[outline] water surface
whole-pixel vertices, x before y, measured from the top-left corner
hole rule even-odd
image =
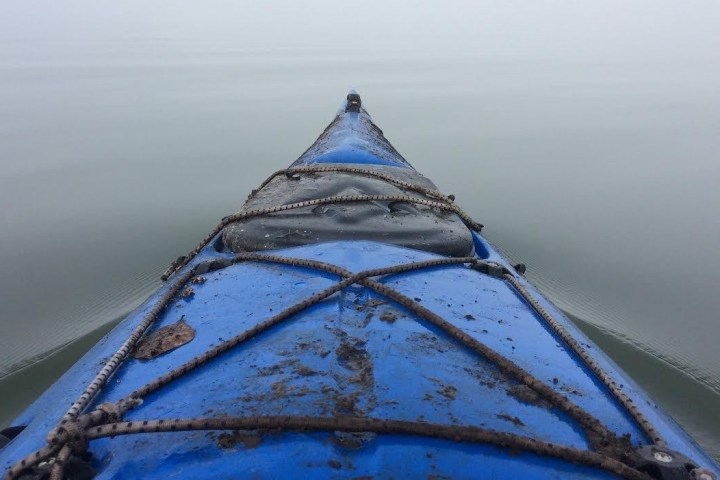
[[[720,7],[712,2],[610,2],[589,7],[569,2],[484,2],[460,7],[442,3],[354,4],[352,12],[334,2],[308,8],[293,3],[260,5],[216,1],[200,7],[193,2],[102,4],[80,0],[60,7],[50,2],[36,8],[6,1],[0,8],[0,323],[0,423],[6,423],[108,328],[159,285],[158,276],[171,260],[189,250],[224,215],[237,209],[248,193],[270,173],[291,163],[325,127],[348,88],[358,88],[371,114],[399,151],[486,227],[486,236],[515,260],[529,264],[529,277],[566,311],[712,453],[720,457],[720,295],[719,217],[720,193],[720,51],[717,47]]]

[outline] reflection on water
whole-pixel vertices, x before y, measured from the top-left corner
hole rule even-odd
[[[58,348],[40,357],[35,357],[34,361],[21,370],[0,379],[0,391],[11,393],[8,395],[4,395],[2,409],[0,409],[0,427],[3,428],[9,424],[15,416],[19,415],[26,406],[36,398],[77,361],[79,357],[87,351],[107,333],[121,319],[117,319],[64,346]]]
[[[3,5],[14,15],[0,15],[0,322],[0,388],[3,393],[0,423],[4,423],[97,338],[96,333],[136,305],[158,285],[158,276],[171,260],[190,249],[222,216],[237,209],[247,194],[271,172],[289,164],[318,136],[349,86],[359,89],[371,114],[404,156],[486,226],[487,237],[515,260],[529,264],[529,277],[562,308],[581,320],[579,324],[716,456],[720,456],[720,395],[719,252],[720,224],[714,207],[720,204],[720,144],[719,50],[713,47],[719,13],[687,8],[678,16],[669,2],[648,2],[616,9],[568,5],[553,11],[554,2],[534,2],[532,15],[519,14],[501,2],[468,6],[471,12],[451,11],[440,3],[419,10],[409,3],[387,36],[390,17],[373,18],[378,5],[359,8],[358,17],[370,22],[366,35],[345,35],[347,12],[332,5],[321,14],[290,6],[292,21],[273,16],[266,6],[195,10],[189,2],[161,15],[147,15],[145,2],[128,2],[138,15],[107,15],[103,7],[80,0],[66,11]],[[43,363],[35,360],[79,338]]]
[[[720,459],[720,446],[717,427],[720,423],[720,394],[667,362],[642,350],[609,332],[571,316],[576,323],[592,340],[618,363],[635,379],[639,380],[650,395],[693,435],[694,439],[706,448],[715,459]],[[691,408],[687,407],[690,402]]]

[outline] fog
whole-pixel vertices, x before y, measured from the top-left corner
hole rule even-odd
[[[642,1],[344,2],[0,1],[0,379],[37,362],[49,352],[123,316],[158,285],[158,276],[169,262],[192,247],[224,215],[233,211],[268,173],[289,164],[320,134],[349,88],[357,88],[371,114],[396,148],[486,227],[487,236],[515,260],[529,264],[529,277],[563,309],[625,346],[651,355],[657,362],[633,375],[716,455],[720,455],[720,323],[720,252],[716,246],[720,237],[720,2]],[[675,393],[685,388],[679,379],[664,387],[653,383],[659,372],[664,367],[693,384],[694,399],[710,406],[701,412]],[[0,423],[33,397],[27,392],[15,392],[13,407],[0,412]],[[636,356],[618,353],[616,361],[633,370]],[[23,382],[40,385],[53,379],[28,376]]]

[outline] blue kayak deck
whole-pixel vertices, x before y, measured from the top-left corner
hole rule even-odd
[[[347,415],[454,425],[474,425],[583,449],[590,448],[581,428],[567,415],[527,394],[518,382],[409,311],[359,286],[353,286],[246,342],[146,398],[143,404],[126,415],[128,421],[148,419],[262,415],[326,416]],[[195,478],[210,478],[233,472],[261,472],[267,476],[338,476],[431,475],[470,478],[481,472],[506,472],[538,478],[613,478],[610,474],[557,460],[495,448],[413,436],[379,435],[363,440],[363,445],[344,445],[342,436],[326,433],[287,433],[257,432],[227,437],[221,433],[180,432],[137,435],[93,441],[92,450],[103,478],[181,474]],[[506,282],[462,266],[446,266],[388,276],[382,282],[415,300],[475,338],[488,345],[567,396],[619,435],[630,434],[633,443],[648,443],[648,439],[589,371],[573,356]],[[128,359],[95,403],[114,402],[200,353],[338,281],[335,276],[303,268],[248,262],[201,275],[204,281],[192,283],[193,294],[177,297],[168,307],[153,330],[184,320],[198,332],[193,341],[153,360]],[[53,388],[54,394],[43,397],[17,421],[46,433],[95,373],[97,360],[108,357],[153,303],[153,298],[107,337]],[[354,272],[437,257],[432,254],[369,242],[338,242],[275,252],[287,257],[312,259],[335,264]],[[646,415],[661,428],[671,448],[685,450],[689,439],[663,417],[627,378],[623,390],[645,404]],[[11,459],[41,447],[44,438],[21,436],[2,457]],[[622,379],[611,363],[598,353],[606,368]],[[706,466],[710,462],[696,451],[694,460]],[[219,255],[215,252],[205,252],[197,262]]]

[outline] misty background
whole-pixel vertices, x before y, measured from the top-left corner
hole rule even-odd
[[[159,286],[158,276],[173,259],[189,250],[221,217],[233,211],[268,174],[293,162],[325,127],[349,88],[358,89],[369,112],[399,151],[486,227],[484,234],[514,260],[529,264],[528,276],[603,347],[715,456],[720,457],[720,254],[717,247],[720,236],[720,3],[713,1],[575,1],[391,2],[85,1],[7,1],[0,3],[0,378],[0,424],[6,424],[109,327]]]

